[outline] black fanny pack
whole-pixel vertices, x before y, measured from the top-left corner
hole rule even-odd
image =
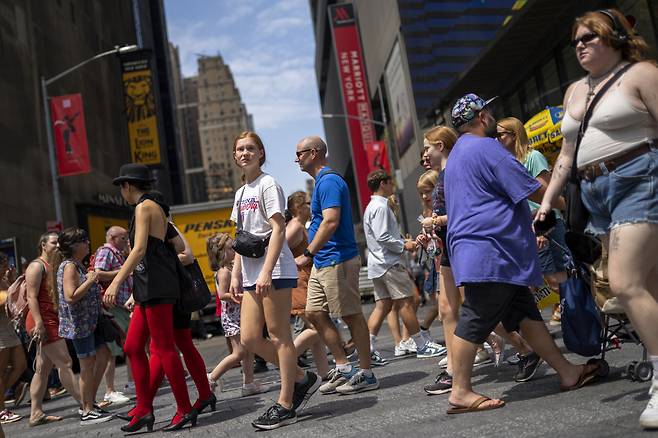
[[[241,203],[244,192],[244,187],[238,203],[237,214],[237,227],[236,236],[232,246],[233,250],[242,256],[253,258],[260,258],[265,254],[265,250],[269,244],[270,236],[263,238],[257,236],[243,229],[242,224],[242,216],[240,211]]]

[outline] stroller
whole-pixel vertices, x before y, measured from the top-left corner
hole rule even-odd
[[[607,251],[595,237],[578,233],[568,232],[566,236],[567,244],[576,260],[580,261],[580,266],[586,266],[589,276],[585,278],[588,282],[600,314],[602,328],[601,339],[601,361],[605,363],[604,368],[608,371],[607,363],[605,359],[607,351],[621,349],[623,343],[632,343],[636,345],[642,345],[642,361],[633,361],[626,366],[625,375],[632,380],[643,381],[650,381],[653,376],[653,365],[648,359],[648,352],[638,337],[617,298],[612,296],[607,278]]]

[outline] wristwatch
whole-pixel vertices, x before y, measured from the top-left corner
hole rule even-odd
[[[315,257],[315,255],[311,253],[308,249],[309,248],[306,248],[303,253],[303,255],[311,259]]]

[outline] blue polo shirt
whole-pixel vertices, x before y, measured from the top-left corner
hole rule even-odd
[[[309,229],[309,241],[312,241],[323,219],[322,211],[329,208],[340,207],[340,221],[336,230],[324,247],[318,251],[314,258],[314,265],[317,269],[338,264],[356,257],[358,253],[354,232],[348,186],[341,176],[332,173],[326,174],[330,169],[325,167],[320,170],[315,179],[316,181],[311,204],[311,223]]]

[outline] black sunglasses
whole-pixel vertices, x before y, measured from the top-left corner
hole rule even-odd
[[[305,149],[298,151],[296,151],[296,156],[298,159],[301,158],[302,155],[307,152],[317,150],[314,148],[308,148],[310,149]]]
[[[571,45],[574,49],[581,41],[584,45],[586,45],[591,42],[595,39],[599,37],[599,35],[593,32],[591,32],[583,35],[579,38],[575,38],[575,39],[571,41]]]

